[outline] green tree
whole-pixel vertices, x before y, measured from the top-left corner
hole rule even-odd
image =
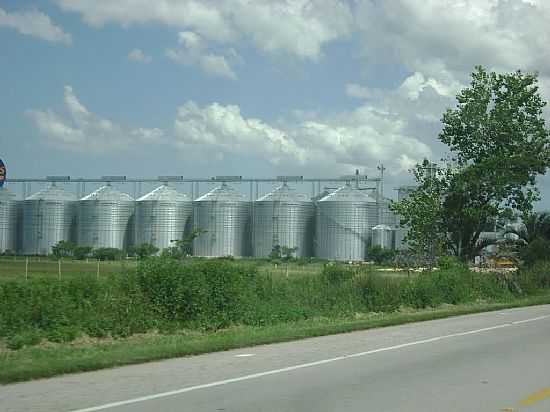
[[[442,200],[447,193],[449,170],[443,170],[425,159],[422,164],[418,164],[412,171],[418,185],[417,189],[411,192],[407,198],[389,206],[400,215],[401,225],[409,229],[405,239],[410,250],[416,255],[430,258],[432,266],[435,262],[435,257],[445,253],[448,249],[448,240],[444,217],[444,209]]]
[[[159,252],[159,248],[151,244],[147,243],[143,243],[143,244],[133,246],[129,248],[129,253],[136,256],[140,259],[145,259],[143,258],[149,257]]]
[[[111,260],[112,261],[121,259],[123,257],[124,253],[123,251],[117,248],[113,248],[107,247],[106,248],[102,248],[94,249],[92,253],[93,257],[96,259],[103,261],[107,260]]]
[[[282,246],[281,249],[281,256],[284,260],[288,260],[292,259],[295,255],[299,248],[297,247],[292,247]]]
[[[281,246],[277,244],[273,246],[272,250],[269,255],[270,259],[274,260],[279,259],[281,258],[282,254]]]
[[[76,246],[74,249],[73,254],[74,258],[78,260],[82,260],[87,258],[90,257],[92,252],[93,248],[89,246]]]
[[[189,234],[185,236],[180,240],[173,240],[174,246],[167,248],[163,250],[162,256],[167,257],[182,259],[188,256],[192,255],[192,247],[194,239],[207,232],[207,231],[199,228],[192,230]]]
[[[56,245],[52,246],[52,254],[58,259],[66,257],[70,257],[74,255],[74,251],[76,247],[77,246],[73,243],[69,241],[61,240]]]
[[[543,109],[546,104],[541,98],[537,84],[537,75],[520,72],[498,74],[476,66],[469,86],[457,94],[457,108],[447,110],[442,117],[443,128],[438,139],[449,146],[450,154],[445,166],[437,170],[444,170],[426,179],[425,175],[417,176],[418,188],[407,201],[394,205],[394,209],[403,216],[403,221],[410,226],[409,241],[417,242],[437,230],[438,243],[442,243],[443,249],[463,258],[472,258],[479,250],[479,235],[488,224],[498,218],[509,217],[516,213],[526,215],[531,212],[533,202],[539,199],[539,192],[536,186],[536,177],[545,173],[550,164],[550,133],[544,124]],[[432,199],[434,203],[429,211],[434,221],[435,228],[429,228],[425,221],[421,225],[412,213],[421,209],[419,202],[426,197]],[[429,181],[437,182],[439,193],[434,193]]]

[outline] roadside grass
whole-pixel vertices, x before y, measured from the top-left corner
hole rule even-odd
[[[25,347],[19,350],[8,350],[4,342],[0,339],[0,383],[4,384],[33,379],[49,377],[62,374],[94,370],[171,358],[266,344],[389,326],[509,308],[546,304],[550,304],[550,294],[546,293],[501,303],[473,303],[457,305],[443,305],[437,308],[416,310],[406,309],[391,313],[374,313],[358,314],[353,317],[331,319],[317,318],[265,326],[235,326],[210,332],[182,330],[169,334],[146,333],[118,339],[82,337],[71,343],[61,343],[43,342],[37,346]]]

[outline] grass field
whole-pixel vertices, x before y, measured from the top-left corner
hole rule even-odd
[[[4,257],[0,259],[0,280],[24,279],[27,273],[28,279],[41,278],[58,278],[61,265],[61,274],[62,278],[86,275],[97,275],[98,271],[98,262],[94,260],[85,261],[69,260],[62,260],[60,265],[55,259],[32,257],[28,259],[28,265],[25,257],[9,258]],[[136,262],[131,260],[113,261],[112,262],[106,261],[99,262],[99,276],[116,273],[120,273],[130,268],[136,268]]]
[[[26,270],[29,278],[59,278],[59,264],[57,260],[45,257],[28,257],[28,268],[25,257],[0,257],[0,280],[25,278]],[[275,263],[265,260],[243,259],[238,261],[250,265],[257,269],[259,273],[276,277],[296,277],[317,275],[322,272],[325,262],[306,263],[284,262]],[[86,275],[97,275],[98,269],[98,262],[94,260],[84,261],[65,259],[61,261],[61,276],[65,278]],[[106,261],[99,262],[99,276],[125,272],[126,270],[135,268],[138,263],[134,260]],[[383,268],[372,265],[359,265],[354,267],[358,273],[368,273]],[[407,271],[395,272],[381,271],[380,274],[385,276],[398,277],[411,276]]]

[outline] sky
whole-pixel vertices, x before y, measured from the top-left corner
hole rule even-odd
[[[384,164],[386,195],[391,196],[393,186],[413,183],[408,169],[425,158],[436,161],[447,155],[446,148],[437,140],[442,112],[455,106],[456,92],[469,84],[469,75],[477,64],[494,71],[538,71],[542,96],[550,101],[550,2],[545,0],[279,0],[0,0],[0,156],[7,165],[9,178],[69,175],[74,177],[182,175],[188,177],[208,177],[217,175],[334,177],[353,173],[357,169],[369,176],[378,176],[377,165]],[[544,198],[536,208],[550,208],[550,177],[538,180]]]

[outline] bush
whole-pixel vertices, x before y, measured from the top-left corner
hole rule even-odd
[[[7,346],[9,349],[16,350],[23,348],[25,346],[33,346],[38,344],[42,340],[41,336],[39,332],[34,330],[24,331],[18,334],[12,336],[8,338],[7,342]]]
[[[384,248],[378,245],[368,248],[367,255],[368,259],[373,261],[379,265],[387,264],[391,264],[395,258],[396,252],[392,250]]]
[[[73,251],[73,255],[75,259],[79,260],[83,260],[91,256],[93,248],[88,246],[76,246]]]
[[[327,283],[331,285],[335,285],[352,279],[354,275],[353,270],[342,265],[338,264],[326,264],[323,269],[321,275],[321,279]]]
[[[92,254],[93,258],[103,261],[110,260],[110,261],[119,260],[124,256],[124,252],[122,250],[115,248],[100,248],[93,250]]]
[[[536,238],[523,248],[520,253],[520,257],[523,261],[526,266],[533,266],[536,262],[541,261],[550,261],[550,240],[542,238]]]
[[[505,301],[516,295],[535,293],[550,288],[550,262],[540,263],[509,275],[475,273],[460,264],[444,270],[423,273],[409,278],[393,278],[372,273],[362,274],[359,269],[340,264],[327,264],[319,274],[295,277],[275,276],[258,272],[256,261],[217,259],[178,260],[167,258],[152,257],[139,262],[137,270],[98,279],[94,276],[83,276],[58,280],[34,278],[27,280],[0,281],[0,335],[13,349],[37,343],[42,335],[55,342],[68,342],[83,334],[98,337],[122,337],[153,330],[173,331],[183,327],[191,329],[214,330],[237,324],[262,326],[313,318],[337,318],[363,312],[386,312],[398,310],[401,305],[419,308],[434,307],[445,303],[456,304],[480,300]]]
[[[75,326],[61,326],[49,331],[47,335],[47,339],[52,342],[61,343],[71,342],[77,338],[80,334],[79,329]]]
[[[392,312],[398,309],[402,303],[400,290],[403,282],[398,279],[394,279],[374,274],[370,274],[366,276],[358,278],[355,285],[358,289],[366,309],[373,312]]]

